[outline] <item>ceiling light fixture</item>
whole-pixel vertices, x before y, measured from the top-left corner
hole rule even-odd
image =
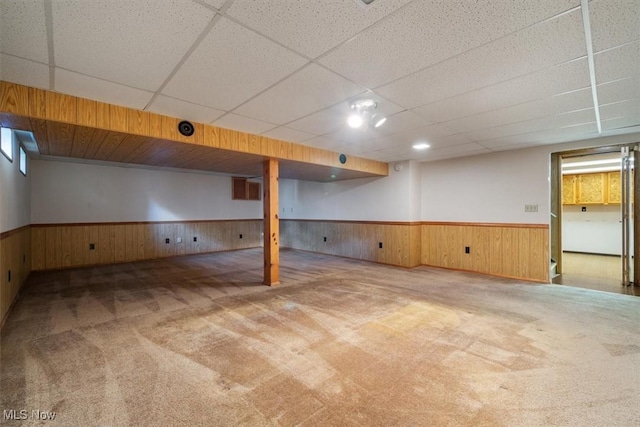
[[[377,107],[377,102],[368,98],[354,100],[350,105],[351,110],[354,110],[349,116],[347,120],[348,125],[353,128],[360,128],[367,121],[371,127],[376,128],[380,126],[386,121],[386,117],[379,113],[374,114],[373,112]]]
[[[422,150],[426,149],[430,147],[430,145],[426,143],[417,143],[412,146],[412,147],[417,150]]]

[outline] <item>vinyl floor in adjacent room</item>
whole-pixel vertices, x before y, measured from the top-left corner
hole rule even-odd
[[[107,426],[236,425],[383,426],[398,425],[469,426],[623,426],[640,425],[640,298],[556,285],[541,285],[426,267],[405,269],[296,251],[281,251],[282,287],[261,287],[262,249],[247,250],[118,265],[33,274],[2,331],[0,380],[3,417],[11,410],[55,411],[54,422],[0,420],[3,425]]]
[[[622,294],[640,296],[640,286],[632,286],[622,285],[622,265],[620,256],[604,255],[569,252],[563,252],[563,274],[552,281],[555,283],[563,285],[590,289]]]

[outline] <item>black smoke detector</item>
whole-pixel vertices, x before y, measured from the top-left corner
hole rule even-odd
[[[178,125],[178,129],[180,133],[184,136],[192,136],[194,133],[194,129],[195,131],[193,124],[188,121],[181,121]]]

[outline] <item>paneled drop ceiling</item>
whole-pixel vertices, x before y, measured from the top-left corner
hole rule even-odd
[[[359,0],[91,0],[2,0],[0,7],[0,76],[3,80],[224,127],[382,161],[441,159],[640,131],[640,0],[376,0],[367,7]],[[374,98],[389,121],[378,129],[350,129],[346,124],[350,100],[364,96]],[[411,148],[416,142],[427,142],[432,147],[422,152]]]

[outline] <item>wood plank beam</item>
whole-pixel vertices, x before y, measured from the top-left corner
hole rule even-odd
[[[263,162],[263,182],[264,240],[264,284],[270,286],[274,286],[279,284],[279,242],[280,238],[279,233],[279,190],[278,185],[279,165],[277,159],[268,159]]]

